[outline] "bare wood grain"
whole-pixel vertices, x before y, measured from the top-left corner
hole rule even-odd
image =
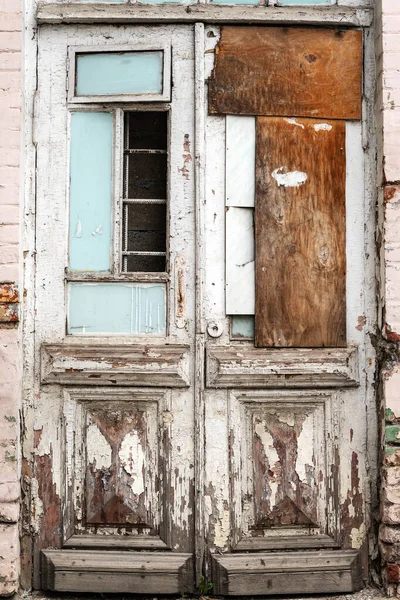
[[[115,551],[107,550],[103,551],[95,550],[71,550],[47,550],[42,552],[42,588],[54,591],[116,593],[163,594],[177,594],[193,590],[193,560],[191,554],[173,553]]]
[[[168,546],[158,536],[136,535],[127,536],[113,535],[81,535],[72,535],[64,544],[64,548],[83,548],[104,549],[102,548],[115,549],[144,550],[167,550]]]
[[[361,119],[362,32],[357,30],[272,27],[237,27],[227,26],[222,28],[220,43],[217,48],[215,66],[209,85],[209,110],[210,114],[272,115],[351,119]]]
[[[345,124],[342,120],[322,122],[311,119],[288,119],[277,117],[257,118],[256,133],[256,198],[255,221],[256,253],[256,307],[255,346],[261,347],[340,347],[346,344],[346,260],[345,183],[346,179]]]
[[[242,538],[233,550],[235,552],[257,552],[271,550],[290,550],[332,548],[339,548],[338,543],[329,536],[321,534],[322,535],[301,535],[249,537]]]
[[[321,593],[335,593],[356,591],[362,588],[362,583],[359,552],[352,550],[327,550],[313,551],[309,550],[305,552],[268,552],[253,554],[242,553],[213,556],[213,576],[215,594],[245,596],[250,589],[252,595],[267,595]]]

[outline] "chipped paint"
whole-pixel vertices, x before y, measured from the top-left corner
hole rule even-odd
[[[192,160],[190,145],[191,143],[189,138],[189,134],[186,133],[184,136],[183,148],[183,152],[182,156],[183,160],[183,164],[181,168],[178,168],[178,172],[185,178],[183,179],[189,180],[190,176],[189,167]]]
[[[268,501],[271,510],[276,505],[278,488],[281,477],[281,464],[279,460],[279,456],[274,446],[272,435],[267,431],[264,424],[260,422],[255,425],[255,432],[261,442],[262,448],[261,452],[263,453],[267,461],[267,474],[264,481],[264,487],[261,493],[263,494],[263,500]]]
[[[294,118],[285,118],[285,121],[290,124],[292,124],[301,128],[304,129],[304,124],[297,122],[298,121]]]
[[[119,452],[119,456],[121,467],[131,476],[131,487],[134,494],[139,495],[143,493],[145,489],[145,485],[143,477],[145,465],[144,454],[139,436],[136,432],[128,432],[122,441]]]
[[[304,184],[309,176],[305,173],[300,171],[286,171],[287,167],[281,166],[272,171],[271,175],[277,182],[278,186],[289,187],[298,187]]]
[[[92,421],[89,425],[87,431],[87,452],[88,462],[92,464],[94,468],[98,470],[110,468],[112,463],[112,449],[109,443],[98,427],[96,423]]]
[[[305,483],[309,486],[312,485],[314,478],[314,470],[313,441],[312,437],[313,429],[313,414],[307,415],[304,421],[302,430],[299,434],[297,441],[297,448],[296,471],[301,482]]]
[[[327,123],[321,123],[319,124],[315,124],[314,127],[315,131],[331,131],[333,126]]]
[[[74,237],[77,238],[81,238],[82,236],[82,225],[80,217],[78,216],[75,232]]]

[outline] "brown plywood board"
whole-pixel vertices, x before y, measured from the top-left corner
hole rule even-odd
[[[345,123],[341,121],[322,121],[311,119],[261,118],[256,119],[256,196],[255,219],[256,254],[256,318],[255,346],[262,347],[339,347],[346,345],[346,252],[345,191],[346,169],[345,144]]]
[[[351,120],[361,118],[362,81],[362,32],[357,30],[248,26],[226,26],[221,29],[221,39],[216,49],[214,70],[209,83],[209,113],[214,114],[293,116]]]

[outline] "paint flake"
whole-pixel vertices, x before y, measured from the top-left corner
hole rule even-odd
[[[305,172],[297,171],[293,171],[285,172],[286,167],[282,166],[273,171],[271,174],[276,181],[278,186],[289,187],[298,187],[303,184],[304,184],[308,177]]]

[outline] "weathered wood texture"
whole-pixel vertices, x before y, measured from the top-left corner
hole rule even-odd
[[[221,39],[216,52],[215,68],[209,83],[209,110],[210,114],[271,115],[313,117],[343,119],[361,119],[362,49],[362,32],[357,30],[268,27],[222,27]]]
[[[114,4],[96,3],[86,4],[67,2],[60,3],[56,2],[51,3],[41,2],[38,7],[37,16],[38,23],[141,23],[197,22],[212,23],[224,23],[228,20],[239,23],[267,22],[277,24],[312,24],[319,23],[325,26],[331,25],[364,27],[371,24],[373,16],[373,9],[340,6],[318,7],[294,7],[234,6],[227,6],[209,3],[202,4],[182,5],[167,3],[158,5],[155,11],[153,5],[137,3],[129,4]]]
[[[168,546],[157,536],[138,535],[129,535],[125,536],[117,535],[94,535],[73,535],[63,544],[64,548],[77,548],[110,549],[149,550],[167,550]]]
[[[215,594],[245,596],[251,591],[251,595],[265,595],[323,593],[341,593],[356,591],[362,588],[362,582],[359,555],[358,551],[327,551],[287,552],[251,554],[214,555],[213,560],[213,577]]]
[[[346,345],[346,209],[345,202],[346,180],[345,125],[343,121],[322,122],[311,119],[262,118],[257,119],[256,186],[255,232],[256,242],[256,278],[255,345],[259,347],[339,347]]]
[[[174,594],[188,592],[193,590],[193,560],[191,554],[131,552],[72,550],[47,550],[42,552],[42,588],[53,591],[112,593],[160,594]]]
[[[64,393],[65,455],[65,488],[63,516],[64,544],[69,547],[152,549],[168,549],[168,541],[162,541],[170,524],[170,512],[169,497],[165,488],[167,477],[169,426],[168,396],[160,390],[139,391],[122,388],[80,388],[71,388]]]
[[[275,535],[266,535],[262,537],[250,537],[242,538],[232,551],[237,552],[256,552],[270,550],[278,551],[279,550],[287,550],[302,549],[307,550],[311,549],[336,548],[340,548],[339,544],[328,535],[318,535],[309,534],[299,535],[297,532],[296,535],[281,536]]]
[[[336,387],[353,387],[359,385],[358,349],[354,347],[331,349],[326,348],[314,349],[303,348],[273,349],[263,349],[240,345],[216,346],[207,348],[206,361],[207,361],[206,382],[208,387],[223,388],[253,388],[264,387],[269,388],[304,387],[313,388]]]
[[[114,345],[108,344],[66,344],[43,345],[41,349],[41,375],[43,383],[52,383],[80,385],[117,385],[160,387],[187,387],[189,383],[189,346],[164,344],[165,345],[135,344]]]

